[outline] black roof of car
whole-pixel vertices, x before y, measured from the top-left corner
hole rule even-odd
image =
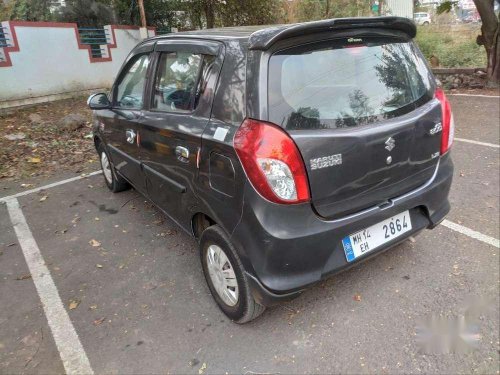
[[[248,39],[248,49],[259,50],[266,50],[277,41],[283,39],[308,34],[333,30],[338,30],[361,27],[366,28],[380,28],[389,29],[406,33],[409,37],[414,38],[416,34],[416,28],[415,23],[411,20],[406,18],[389,16],[385,17],[344,18],[323,20],[301,23],[277,25],[269,25],[247,26],[220,28],[198,30],[182,32],[157,36],[150,39],[162,39],[186,37],[221,40],[234,39]]]

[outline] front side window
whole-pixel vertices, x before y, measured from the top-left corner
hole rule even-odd
[[[141,109],[143,105],[143,98],[144,88],[146,81],[146,75],[149,62],[149,55],[141,55],[133,60],[126,71],[116,89],[116,106],[129,109]]]
[[[168,52],[162,54],[159,61],[157,74],[155,82],[153,101],[152,108],[160,111],[173,112],[188,112],[194,109],[201,94],[204,88],[204,83],[209,73],[214,60],[214,56],[206,56],[199,54],[195,54],[188,52]]]
[[[372,38],[351,38],[351,40],[335,40],[296,47],[279,52],[271,57],[269,68],[269,116],[271,121],[288,129],[320,129],[352,127],[375,123],[381,120],[403,115],[432,99],[433,84],[431,75],[420,52],[412,42]]]

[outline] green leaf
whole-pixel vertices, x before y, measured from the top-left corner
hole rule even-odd
[[[453,8],[455,6],[458,4],[458,1],[444,1],[444,2],[440,4],[437,8],[437,14],[441,14],[450,12]]]

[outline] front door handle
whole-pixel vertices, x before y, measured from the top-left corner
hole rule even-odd
[[[136,132],[134,130],[128,129],[130,130],[126,130],[126,139],[128,143],[133,144],[134,144],[136,137]]]
[[[175,151],[176,155],[178,159],[185,162],[189,161],[189,155],[190,155],[189,151],[186,147],[180,146],[176,146]]]

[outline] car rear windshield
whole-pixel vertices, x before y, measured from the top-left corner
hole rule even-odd
[[[276,53],[271,57],[269,65],[269,120],[285,128],[294,130],[340,128],[360,126],[405,114],[413,110],[432,99],[434,85],[432,76],[420,52],[413,42],[371,38],[351,38],[308,44],[286,49]]]

